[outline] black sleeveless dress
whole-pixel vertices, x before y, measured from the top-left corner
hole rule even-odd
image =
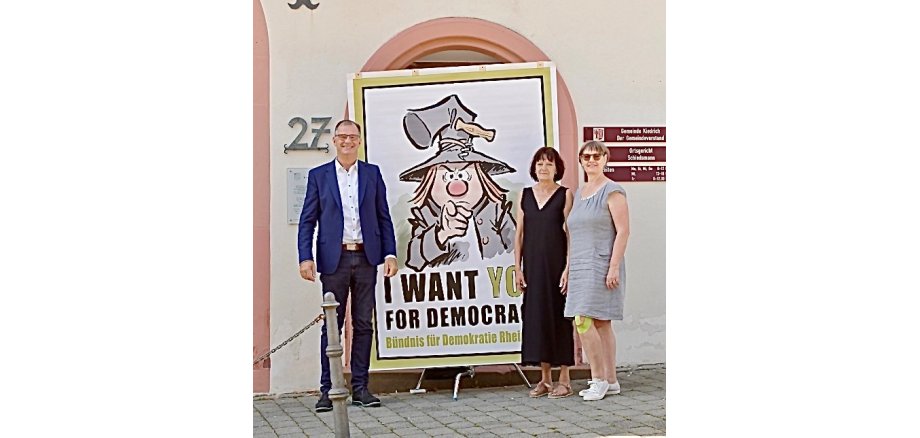
[[[554,366],[574,366],[573,328],[571,320],[564,318],[565,297],[560,292],[559,282],[566,263],[567,243],[564,229],[565,187],[559,187],[540,210],[531,188],[524,188],[521,207],[524,213],[524,229],[522,267],[527,287],[523,295],[522,365],[539,365],[542,361]]]

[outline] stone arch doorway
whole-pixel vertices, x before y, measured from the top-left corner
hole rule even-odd
[[[525,37],[499,24],[476,18],[452,17],[430,20],[413,26],[399,33],[381,46],[362,67],[360,71],[380,71],[424,67],[420,61],[443,52],[473,52],[480,55],[469,62],[442,63],[432,62],[427,66],[437,66],[485,63],[508,63],[550,61],[549,57]],[[571,96],[557,68],[557,98],[559,125],[559,151],[568,169],[577,169],[577,154],[578,146],[576,114]],[[344,330],[345,362],[349,365],[351,342],[350,299]],[[578,187],[577,171],[567,173],[561,182],[568,187]],[[345,112],[347,118],[347,106]]]

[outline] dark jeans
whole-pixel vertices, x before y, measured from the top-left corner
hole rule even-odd
[[[377,267],[370,264],[363,251],[343,251],[337,270],[330,274],[319,274],[323,293],[333,292],[338,303],[337,318],[340,334],[344,323],[347,298],[350,289],[352,298],[351,309],[353,332],[350,366],[352,375],[352,392],[368,386],[368,370],[370,359],[370,350],[373,331],[371,320],[375,302],[375,288],[377,273]],[[326,351],[328,343],[326,323],[321,328],[321,391],[326,394],[331,388],[330,366]]]

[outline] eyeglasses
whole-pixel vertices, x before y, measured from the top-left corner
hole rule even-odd
[[[589,161],[591,160],[596,161],[600,161],[603,155],[598,153],[593,153],[595,154],[581,154],[581,159],[585,161]]]
[[[354,135],[338,134],[334,136],[335,138],[341,141],[349,140],[353,141],[357,141],[361,137],[358,135]]]

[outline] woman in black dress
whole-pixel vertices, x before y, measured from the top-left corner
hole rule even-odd
[[[533,187],[524,189],[518,201],[517,225],[515,243],[515,280],[519,289],[523,290],[522,365],[541,365],[541,380],[530,393],[531,398],[549,394],[549,398],[563,398],[572,395],[568,366],[574,365],[573,327],[570,320],[563,317],[567,287],[567,256],[568,240],[565,221],[573,203],[573,193],[557,183],[564,175],[564,165],[558,151],[549,147],[541,147],[534,155],[530,168],[530,175],[537,182]],[[553,387],[551,367],[561,366],[558,385]]]

